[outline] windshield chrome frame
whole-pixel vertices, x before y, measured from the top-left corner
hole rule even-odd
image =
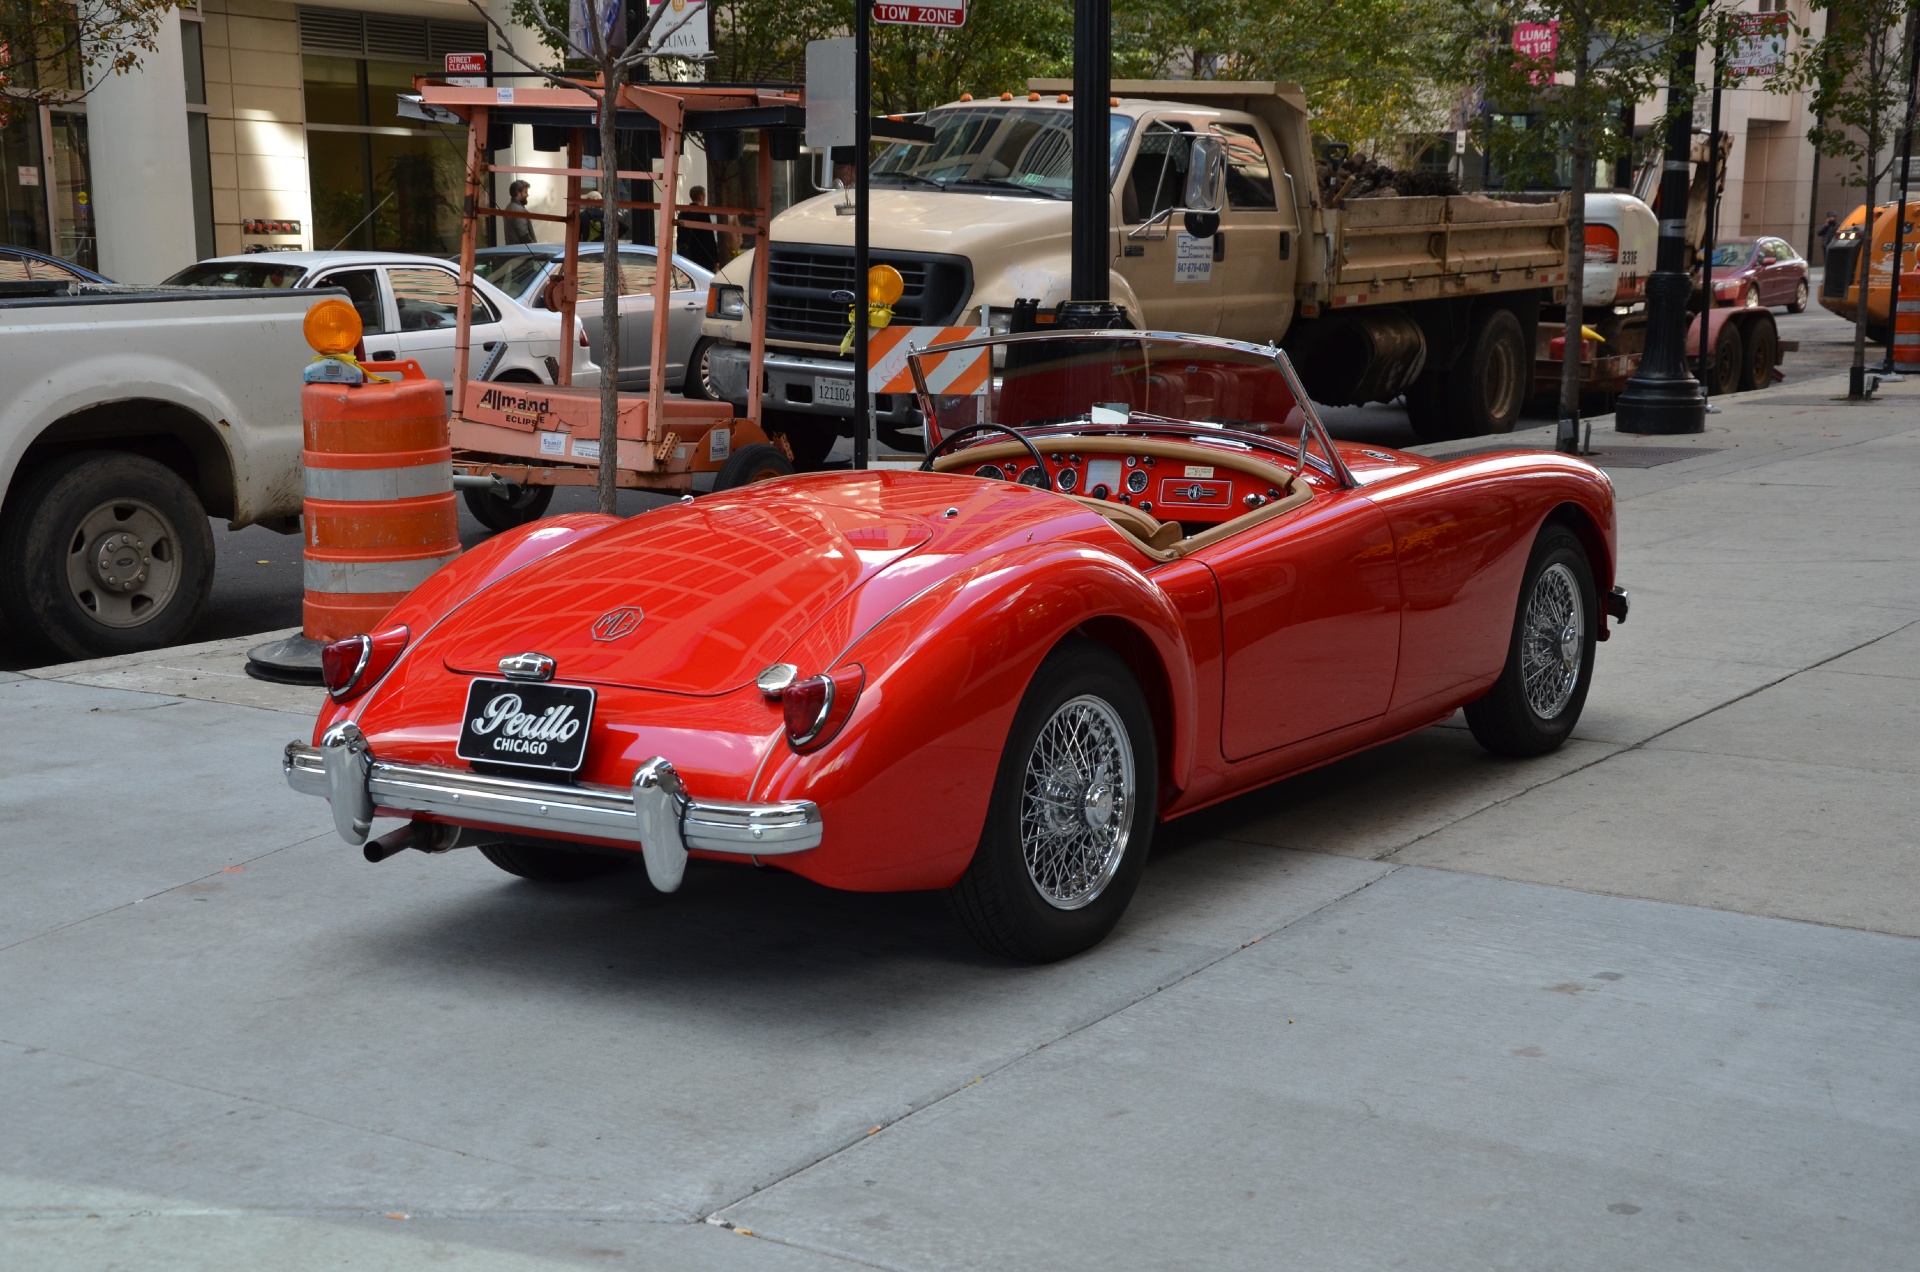
[[[907,364],[914,383],[928,437],[927,446],[932,447],[931,426],[936,417],[931,393],[921,368],[922,356],[1025,343],[1082,340],[1154,340],[1270,358],[1294,395],[1306,425],[1293,449],[1298,463],[1296,475],[1310,462],[1346,490],[1359,485],[1346,465],[1285,352],[1274,345],[1259,345],[1227,338],[1147,329],[1075,329],[985,336],[925,346],[909,343]],[[1181,429],[1191,429],[1195,436],[1217,435],[1248,438],[1261,443],[1288,446],[1268,436],[1196,421],[1169,421]],[[1318,437],[1325,461],[1311,458],[1308,431]],[[1122,433],[1132,430],[1109,426],[1100,430],[1104,434]],[[1071,424],[1046,427],[1071,428]]]

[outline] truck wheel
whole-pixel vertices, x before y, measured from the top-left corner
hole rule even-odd
[[[793,475],[795,468],[777,448],[767,444],[753,443],[733,452],[718,471],[713,488],[714,492],[738,488],[752,483]]]
[[[782,434],[792,450],[794,466],[799,471],[818,471],[838,439],[833,421],[788,411],[763,411],[766,430]]]
[[[1520,321],[1509,308],[1487,310],[1465,354],[1448,375],[1448,405],[1453,437],[1464,437],[1511,432],[1519,416],[1531,374],[1531,361]]]
[[[1449,440],[1454,436],[1449,427],[1447,374],[1443,372],[1428,371],[1422,373],[1406,391],[1404,396],[1411,428],[1421,443],[1432,443]]]
[[[1733,322],[1725,322],[1714,339],[1710,364],[1708,390],[1711,395],[1725,395],[1735,392],[1741,387],[1742,373],[1742,343],[1739,330]]]
[[[68,455],[36,473],[10,506],[0,530],[0,611],[13,629],[72,659],[109,656],[177,644],[196,622],[212,589],[214,546],[206,511],[192,489],[174,471],[151,459],[118,451]]]
[[[462,492],[465,503],[474,517],[489,529],[497,532],[516,528],[538,519],[544,515],[553,497],[553,486],[522,486],[512,499],[505,498],[488,489],[470,488]]]
[[[1742,363],[1739,385],[1740,391],[1749,391],[1769,387],[1772,382],[1772,373],[1776,357],[1776,337],[1771,323],[1762,318],[1750,325],[1745,344],[1745,357]]]
[[[686,398],[695,400],[720,401],[720,397],[712,382],[709,355],[716,341],[711,337],[699,340],[690,353],[681,391]]]

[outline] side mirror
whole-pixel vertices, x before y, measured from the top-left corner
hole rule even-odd
[[[1214,134],[1201,133],[1192,137],[1184,198],[1184,211],[1198,213],[1218,213],[1223,206],[1226,165],[1226,148],[1224,139]]]

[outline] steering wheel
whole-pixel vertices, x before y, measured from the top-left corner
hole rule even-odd
[[[931,471],[935,460],[954,446],[956,442],[974,432],[993,431],[1005,434],[1020,443],[1030,454],[1040,474],[1043,489],[1052,491],[1054,486],[1042,455],[1028,437],[1013,428],[994,422],[978,422],[960,428],[943,439],[929,450],[920,467],[920,471]]]

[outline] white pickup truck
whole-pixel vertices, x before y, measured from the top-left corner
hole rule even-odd
[[[191,628],[211,592],[214,549],[208,516],[296,533],[302,504],[301,371],[312,355],[301,334],[303,317],[322,292],[291,290],[216,293],[85,287],[72,294],[0,297],[0,564],[0,618],[9,636],[57,657],[85,659],[177,643]]]

